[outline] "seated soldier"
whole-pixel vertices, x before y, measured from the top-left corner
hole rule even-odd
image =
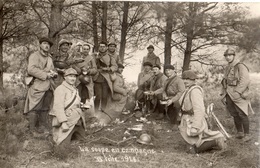
[[[144,107],[146,106],[145,104],[147,97],[148,96],[144,95],[144,92],[149,91],[150,87],[150,82],[152,78],[153,75],[152,68],[153,65],[149,62],[144,62],[143,65],[144,68],[142,72],[139,73],[137,83],[138,89],[136,91],[135,95],[136,105],[135,110],[145,110]]]
[[[180,102],[182,115],[181,120],[179,127],[180,132],[184,140],[190,145],[189,152],[194,153],[194,152],[198,153],[210,150],[214,148],[220,149],[224,149],[227,147],[224,136],[220,131],[213,131],[208,129],[208,125],[206,121],[206,116],[203,97],[203,89],[196,84],[195,80],[197,77],[193,71],[190,70],[183,72],[182,76],[184,83],[187,88],[181,97],[179,101]]]
[[[53,130],[53,138],[54,142],[58,145],[62,144],[65,145],[69,144],[71,140],[74,135],[82,138],[84,137],[85,129],[85,119],[84,119],[82,110],[80,107],[80,98],[78,92],[78,91],[75,86],[77,72],[74,68],[70,68],[66,70],[65,69],[64,78],[65,79],[61,85],[57,87],[54,93],[54,101],[53,108],[50,114],[52,116],[53,116],[52,122]]]
[[[113,83],[113,91],[114,91],[111,99],[108,100],[108,104],[106,109],[101,112],[96,112],[96,118],[98,118],[101,125],[105,125],[107,124],[121,115],[126,104],[128,90],[125,85],[124,79],[122,74],[124,67],[122,64],[118,64],[118,69],[116,73],[116,77]]]
[[[150,88],[150,92],[148,92],[149,98],[150,96],[151,106],[152,104],[151,110],[152,112],[156,112],[157,115],[155,119],[160,120],[164,118],[164,106],[160,104],[159,100],[162,99],[162,94],[154,94],[156,93],[163,88],[165,82],[167,77],[160,71],[161,69],[160,65],[157,65],[153,66],[153,71],[154,75],[151,81]]]
[[[165,68],[165,74],[168,78],[165,83],[163,87],[155,92],[155,94],[159,94],[162,93],[161,99],[160,101],[163,105],[163,101],[167,103],[163,106],[167,106],[167,110],[166,113],[169,118],[171,122],[174,126],[174,128],[177,128],[177,119],[179,111],[178,104],[178,102],[182,94],[185,90],[185,86],[183,80],[178,77],[175,71],[175,70],[174,66],[170,65],[165,65],[164,70]]]

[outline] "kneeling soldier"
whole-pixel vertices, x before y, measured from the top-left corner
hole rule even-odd
[[[53,117],[52,123],[53,129],[53,138],[54,142],[58,145],[62,144],[65,145],[70,143],[71,139],[74,134],[79,137],[82,138],[84,137],[85,129],[85,120],[83,116],[84,116],[82,110],[80,106],[80,98],[78,92],[78,91],[75,86],[77,72],[74,68],[70,68],[66,70],[65,71],[64,78],[65,80],[61,85],[57,87],[54,93],[54,102],[52,111],[50,115],[54,116]]]
[[[193,71],[189,70],[182,73],[182,77],[185,85],[187,89],[186,90],[181,97],[179,101],[181,105],[181,110],[182,114],[181,121],[179,128],[181,134],[184,139],[190,145],[190,152],[195,152],[197,153],[206,151],[212,149],[216,147],[219,149],[223,149],[227,147],[224,136],[220,131],[213,131],[208,129],[208,125],[206,121],[206,116],[203,97],[203,89],[194,82],[197,77]]]

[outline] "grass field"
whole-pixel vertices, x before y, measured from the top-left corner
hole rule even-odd
[[[109,126],[102,129],[98,128],[88,129],[85,142],[74,142],[64,150],[54,150],[50,137],[36,139],[31,137],[27,133],[27,122],[18,107],[6,114],[1,113],[0,120],[1,127],[0,132],[1,145],[0,152],[0,167],[15,167],[20,168],[24,167],[47,168],[96,168],[94,167],[103,168],[126,168],[130,167],[139,168],[204,168],[210,167],[219,168],[255,168],[259,167],[259,151],[260,147],[259,134],[259,100],[260,78],[259,74],[251,74],[252,103],[255,114],[250,116],[250,128],[253,138],[250,142],[244,143],[240,140],[234,138],[228,139],[228,149],[221,151],[214,150],[206,153],[198,154],[186,154],[186,145],[184,141],[177,130],[173,128],[167,119],[159,122],[148,117],[148,123],[144,123],[144,131],[149,133],[152,137],[152,145],[144,145],[137,143],[135,137],[139,137],[143,131],[125,131],[134,124],[142,124],[134,117],[130,118],[125,124],[114,123]],[[215,106],[214,110],[216,114],[229,133],[233,135],[235,131],[233,120],[225,109],[217,95],[219,95],[219,86],[213,85],[204,85],[205,95],[205,105],[214,102]],[[121,120],[127,118],[130,114],[127,116],[122,116]]]

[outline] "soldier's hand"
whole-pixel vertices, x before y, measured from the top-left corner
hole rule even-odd
[[[192,136],[196,136],[198,132],[198,129],[193,127],[192,127],[190,131],[191,135]]]
[[[123,96],[127,96],[127,92],[128,93],[126,89],[123,93]]]
[[[168,99],[170,100],[167,100],[167,106],[169,106],[173,103],[172,99]]]
[[[111,69],[108,67],[103,67],[102,70],[105,71],[109,71]]]
[[[63,122],[61,126],[63,132],[67,132],[69,129],[69,127],[67,123],[65,122]]]
[[[48,79],[52,78],[52,74],[53,73],[49,72],[47,74],[47,79]]]

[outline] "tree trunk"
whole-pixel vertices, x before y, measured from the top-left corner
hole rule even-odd
[[[126,40],[128,25],[128,18],[129,6],[129,2],[124,2],[124,4],[123,11],[124,11],[123,15],[123,19],[121,32],[121,36],[120,47],[119,54],[120,58],[122,61],[123,63],[124,61],[124,56],[125,52]]]
[[[94,1],[92,1],[92,17],[93,17],[92,21],[93,27],[93,31],[94,45],[93,52],[97,52],[98,50],[98,38],[97,23],[97,3]]]
[[[192,51],[192,44],[194,33],[195,20],[197,7],[196,2],[190,2],[189,5],[189,10],[188,21],[186,29],[187,39],[185,52],[184,57],[183,67],[182,71],[189,70],[190,68],[190,63]]]
[[[52,54],[53,52],[58,50],[59,34],[60,31],[62,27],[62,14],[63,4],[65,0],[54,0],[56,1],[52,1],[51,8],[50,24],[49,26],[50,28],[48,36],[52,39],[54,44],[51,49]]]
[[[166,12],[166,24],[165,39],[165,43],[164,54],[165,52],[164,59],[164,64],[167,65],[171,64],[171,44],[172,36],[173,20],[173,14],[171,12],[170,6],[169,6],[167,11]]]
[[[102,34],[102,41],[105,41],[106,43],[107,39],[107,3],[108,2],[104,1],[102,3],[102,28],[101,26]]]
[[[2,31],[3,27],[3,2],[4,1],[0,0],[0,96],[3,91],[3,29]]]

